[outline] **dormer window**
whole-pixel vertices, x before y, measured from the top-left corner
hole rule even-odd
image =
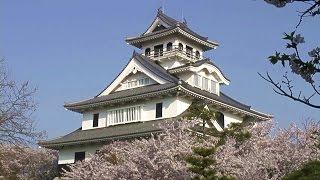
[[[211,92],[216,93],[217,89],[217,83],[215,81],[211,80],[211,89],[210,87],[211,91]]]
[[[194,77],[194,86],[200,88],[200,89],[208,91],[213,93],[218,94],[218,83],[216,81],[212,80],[209,79],[200,75],[195,74]]]
[[[200,59],[200,53],[201,52],[197,51],[195,53],[196,58],[199,59]]]
[[[209,88],[209,84],[208,86],[209,82],[209,79],[204,77],[202,77],[202,89],[207,90],[208,92]]]
[[[194,75],[194,84],[196,87],[200,87],[200,82],[201,76],[199,75]]]
[[[151,50],[152,49],[149,48],[145,49],[145,56],[150,56]]]
[[[172,43],[170,41],[167,45],[167,51],[171,51],[172,49]]]
[[[179,51],[183,51],[183,44],[181,43],[179,43],[178,47]]]

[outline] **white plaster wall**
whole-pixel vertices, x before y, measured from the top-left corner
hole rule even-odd
[[[192,103],[193,102],[185,98],[179,97],[178,96],[176,105],[177,107],[176,116],[177,116],[186,111]]]
[[[169,36],[164,38],[158,39],[156,40],[158,41],[154,41],[150,42],[152,41],[147,42],[142,45],[143,47],[141,48],[143,55],[145,51],[145,49],[150,48],[152,52],[154,50],[154,46],[158,45],[163,44],[163,48],[165,48],[162,50],[166,51],[166,47],[169,42],[173,43],[173,46],[177,46],[179,44],[176,44],[176,37],[172,36]]]
[[[82,129],[83,130],[98,128],[106,127],[106,111],[102,110],[97,110],[95,111],[87,112],[83,114]],[[93,114],[97,114],[95,113],[99,113],[99,116],[98,127],[93,127]]]
[[[95,154],[96,150],[100,149],[102,145],[94,145],[90,144],[92,145],[81,146],[73,147],[68,147],[64,149],[60,149],[59,151],[59,155],[58,164],[67,164],[74,163],[75,159],[74,158],[75,152],[80,152],[85,151],[85,161],[89,160],[91,157],[91,155]]]
[[[228,112],[222,112],[224,115],[224,122],[226,127],[232,123],[241,123],[243,120],[244,119],[240,117],[235,115]]]
[[[121,106],[117,106],[110,108],[106,108],[94,111],[87,112],[83,114],[82,129],[83,130],[93,129],[92,124],[93,126],[93,114],[98,113],[99,113],[99,120],[98,127],[94,127],[96,128],[100,128],[108,126],[107,125],[107,111],[117,109],[135,106],[141,106],[141,121],[146,121],[155,120],[156,114],[156,103],[158,103],[162,102],[163,104],[163,108],[162,117],[157,119],[170,118],[175,117],[182,113],[183,112],[189,107],[192,102],[188,100],[178,97],[164,97],[166,98],[146,100],[144,103],[131,103],[125,104]]]
[[[239,116],[233,114],[229,112],[217,110],[218,111],[222,113],[223,113],[224,117],[224,126],[226,127],[222,127],[215,121],[212,122],[215,128],[219,131],[223,131],[223,128],[228,128],[228,126],[232,123],[239,123],[243,122],[243,118],[242,118]],[[206,127],[209,127],[208,123],[207,125],[206,123]]]
[[[168,69],[169,69],[181,66],[185,64],[186,63],[176,60],[172,60],[172,58],[169,62],[169,60],[160,62],[160,64],[163,68]]]
[[[158,103],[162,102],[163,104],[163,108],[162,117],[157,119],[169,118],[177,116],[177,103],[179,102],[176,97],[167,97],[167,98],[152,100],[147,102],[143,105],[142,112],[142,120],[145,121],[154,120],[156,115],[156,103]]]
[[[194,73],[193,73],[189,71],[185,72],[184,72],[177,75],[179,78],[185,82],[186,82],[191,85],[194,85],[193,76]]]

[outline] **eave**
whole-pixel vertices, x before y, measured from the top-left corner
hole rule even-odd
[[[167,88],[162,90],[144,93],[131,96],[126,96],[119,98],[112,99],[98,102],[88,103],[78,104],[80,103],[74,103],[66,104],[63,106],[67,109],[72,111],[81,113],[87,111],[88,109],[92,109],[101,107],[109,105],[114,104],[129,102],[136,101],[138,100],[147,98],[158,97],[162,95],[166,95],[177,91],[178,89],[178,87],[174,84],[173,84]],[[133,91],[135,90],[133,89],[132,89]]]
[[[148,34],[144,35],[138,37],[128,38],[126,40],[127,43],[134,46],[138,48],[141,48],[143,43],[146,42],[151,41],[156,39],[161,38],[174,34],[178,34],[183,36],[196,42],[201,45],[204,49],[205,50],[215,49],[218,45],[219,47],[218,43],[212,41],[206,40],[205,40],[189,33],[183,29],[178,26],[179,27],[170,28],[153,33]]]
[[[241,108],[239,108],[214,99],[193,91],[189,89],[190,88],[184,86],[180,86],[179,91],[196,98],[199,99],[208,101],[208,102],[213,104],[220,108],[224,108],[230,111],[245,115],[253,117],[259,119],[257,120],[262,120],[264,121],[269,120],[273,118],[273,115],[267,114],[251,109],[251,108],[246,110]],[[191,86],[189,85],[188,85],[186,86]]]

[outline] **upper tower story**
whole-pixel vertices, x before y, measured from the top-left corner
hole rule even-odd
[[[170,69],[191,63],[193,63],[204,59],[203,54],[206,51],[214,49],[218,47],[218,43],[211,41],[206,37],[204,37],[191,30],[188,26],[186,22],[181,22],[174,19],[166,15],[159,9],[157,14],[155,18],[151,24],[146,31],[142,34],[136,37],[128,38],[126,40],[127,43],[141,49],[143,55],[147,56],[153,60],[157,61],[160,65],[166,69]]]

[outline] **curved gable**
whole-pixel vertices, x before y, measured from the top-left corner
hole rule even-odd
[[[230,84],[230,82],[224,75],[219,68],[214,65],[211,63],[204,63],[199,66],[195,67],[191,67],[190,70],[195,72],[199,72],[200,71],[205,70],[210,74],[211,74],[217,79],[219,83],[222,83],[228,85]]]
[[[111,84],[100,93],[96,96],[98,97],[102,96],[107,95],[119,88],[122,82],[132,74],[141,73],[153,80],[154,82],[153,84],[159,83],[157,84],[164,84],[170,82],[174,82],[176,81],[175,77],[174,77],[169,74],[160,66],[156,64],[151,60],[135,52],[134,51],[133,56],[126,66],[117,77],[113,80]]]

